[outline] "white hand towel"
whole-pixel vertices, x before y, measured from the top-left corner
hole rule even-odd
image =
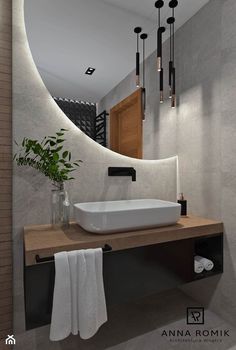
[[[53,303],[53,307],[50,334],[50,339],[55,341],[64,339],[71,333],[75,335],[79,332],[82,339],[87,339],[93,336],[103,323],[107,322],[107,315],[103,279],[103,253],[101,248],[97,249],[93,249],[65,252],[55,254],[55,266],[56,270]]]
[[[197,257],[194,257],[194,272],[198,274],[198,273],[202,273],[204,269],[204,265],[195,258]]]
[[[107,313],[105,296],[103,278],[103,252],[101,248],[100,249],[96,249],[95,254],[95,262],[96,272],[97,292],[97,328],[98,328],[104,323],[107,321]]]
[[[102,260],[103,256],[102,249],[90,249],[79,252],[79,266],[84,266],[84,268],[79,270],[78,298],[79,312],[79,327],[80,335],[82,339],[87,339],[93,336],[97,331],[103,323],[107,321],[107,314],[103,281],[102,270]]]
[[[71,293],[71,331],[73,335],[77,335],[78,333],[79,326],[78,321],[78,295],[77,297],[78,289],[78,258],[77,260],[78,255],[78,251],[71,251],[67,253],[68,255],[69,264],[70,270]]]
[[[53,301],[53,305],[51,322],[50,335],[50,340],[54,341],[58,341],[64,339],[70,334],[71,330],[71,290],[70,271],[67,254],[66,252],[55,253],[55,280]]]
[[[204,267],[206,271],[210,271],[214,268],[214,264],[213,261],[210,260],[204,257],[200,256],[195,256],[196,261],[197,261],[202,264],[203,264]]]

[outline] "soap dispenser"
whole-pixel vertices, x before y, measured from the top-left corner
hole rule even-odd
[[[182,193],[180,193],[178,201],[179,204],[181,204],[181,216],[187,216],[187,201],[184,197],[184,194]]]

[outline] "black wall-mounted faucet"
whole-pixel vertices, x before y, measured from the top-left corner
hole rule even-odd
[[[132,181],[136,181],[136,170],[132,167],[108,167],[108,176],[130,176],[132,177]]]

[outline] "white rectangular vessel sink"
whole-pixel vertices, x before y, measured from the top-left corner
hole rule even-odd
[[[181,205],[177,203],[153,199],[139,199],[137,200],[130,200],[110,201],[98,202],[80,203],[74,204],[74,213],[76,221],[81,227],[90,232],[101,234],[134,230],[139,229],[171,225],[176,223],[180,217]]]

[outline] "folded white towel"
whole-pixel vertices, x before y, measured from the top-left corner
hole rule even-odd
[[[194,272],[197,273],[202,273],[204,269],[204,265],[196,259],[195,258],[194,256]]]
[[[51,321],[50,338],[52,340],[61,340],[65,338],[70,334],[71,330],[71,292],[70,271],[67,253],[65,252],[55,253],[55,280],[53,302],[53,309]]]
[[[103,275],[103,253],[102,249],[96,249],[95,262],[96,273],[97,293],[97,328],[98,328],[104,323],[107,321],[107,312],[105,294],[104,290]]]
[[[97,331],[102,324],[107,321],[107,315],[103,282],[102,273],[102,262],[103,254],[101,249],[89,249],[83,251],[83,256],[78,256],[82,260],[81,265],[83,264],[86,267],[83,270],[83,274],[79,274],[79,290],[78,294],[79,300],[79,325],[80,335],[82,339],[87,339],[93,336]]]
[[[73,335],[79,334],[78,333],[79,326],[78,321],[78,273],[79,269],[78,268],[78,251],[70,251],[72,252],[68,252],[68,256],[70,269],[70,273],[71,291],[71,331]]]
[[[103,253],[101,248],[93,249],[74,251],[66,253],[67,259],[63,260],[67,267],[67,294],[69,301],[66,308],[67,315],[66,319],[63,315],[63,312],[57,311],[58,308],[64,309],[64,300],[58,292],[57,290],[60,284],[58,280],[62,278],[62,274],[59,273],[55,280],[54,298],[53,303],[52,321],[50,335],[50,340],[61,340],[70,334],[70,332],[75,335],[79,332],[82,339],[87,339],[93,336],[102,324],[107,321],[107,314],[104,289],[102,268],[103,260]],[[61,266],[57,266],[58,260],[55,255],[56,272]],[[61,322],[55,322],[59,316],[61,318]],[[62,281],[62,285],[65,285],[64,281]]]
[[[206,271],[210,271],[214,268],[214,264],[213,261],[210,260],[204,257],[200,256],[195,256],[196,261],[197,261],[202,264],[203,264],[204,268]]]

